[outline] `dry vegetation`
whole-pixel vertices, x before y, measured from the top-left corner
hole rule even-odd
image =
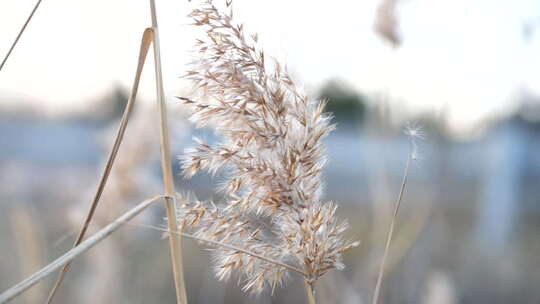
[[[106,238],[129,220],[152,204],[157,198],[143,202],[85,241],[83,239],[97,206],[123,137],[137,92],[138,84],[148,49],[153,43],[156,66],[156,77],[158,104],[160,113],[162,165],[165,188],[163,197],[166,202],[169,235],[174,276],[178,303],[188,303],[184,290],[179,235],[196,239],[212,248],[217,279],[226,280],[237,274],[243,284],[243,290],[258,294],[267,289],[273,291],[283,284],[290,271],[302,276],[305,286],[307,303],[315,303],[314,287],[317,280],[332,269],[343,270],[342,254],[352,248],[358,246],[359,242],[346,240],[344,234],[348,227],[346,221],[337,218],[335,203],[323,201],[323,184],[321,173],[326,161],[325,150],[321,142],[334,128],[330,116],[324,113],[324,103],[312,99],[295,83],[284,65],[269,58],[257,45],[259,37],[245,33],[243,25],[234,23],[231,0],[226,2],[227,12],[219,9],[209,0],[204,2],[190,14],[194,25],[204,30],[204,37],[197,39],[195,53],[198,58],[191,63],[185,78],[191,81],[197,93],[193,96],[178,98],[192,110],[191,120],[199,127],[212,126],[222,138],[221,144],[210,145],[200,140],[181,157],[184,176],[191,177],[202,170],[214,174],[221,172],[227,177],[219,190],[226,195],[222,203],[201,202],[190,196],[178,196],[175,207],[171,205],[174,189],[170,169],[167,125],[159,59],[159,42],[155,9],[152,2],[153,28],[146,31],[142,42],[138,68],[129,102],[103,176],[83,227],[72,250],[29,278],[0,295],[0,304],[9,301],[61,267],[61,274],[49,297],[50,302],[72,260]],[[388,238],[373,303],[377,302],[386,257],[392,237],[394,223],[404,190],[408,169],[408,163]],[[176,210],[176,220],[171,214]]]
[[[200,94],[193,99],[183,97],[179,98],[193,110],[191,118],[198,126],[213,126],[223,139],[222,143],[212,146],[200,141],[182,157],[184,174],[189,177],[202,170],[214,173],[222,169],[228,176],[221,189],[227,194],[227,201],[219,205],[188,202],[180,205],[178,219],[180,227],[192,229],[196,236],[240,247],[246,250],[301,269],[310,295],[314,282],[331,269],[342,269],[341,254],[359,243],[344,241],[343,236],[348,224],[337,219],[335,213],[337,207],[333,203],[321,201],[322,189],[321,171],[326,161],[321,141],[333,129],[329,116],[323,113],[324,103],[313,101],[301,91],[281,64],[275,61],[269,64],[264,52],[257,47],[257,36],[245,33],[243,26],[234,23],[231,2],[227,2],[228,13],[218,10],[210,0],[191,13],[195,26],[202,27],[206,36],[197,40],[196,51],[198,59],[193,62],[185,77],[192,81]],[[288,269],[235,250],[218,248],[214,251],[218,279],[228,279],[235,270],[247,279],[243,289],[260,293],[265,286],[274,287],[281,284]]]

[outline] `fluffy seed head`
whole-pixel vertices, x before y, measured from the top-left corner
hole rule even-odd
[[[197,139],[196,146],[188,150],[182,160],[183,175],[190,177],[202,170],[212,173],[223,170],[227,177],[221,187],[227,196],[226,202],[219,206],[197,202],[187,203],[179,208],[178,220],[181,227],[192,230],[199,236],[228,243],[304,270],[308,281],[312,282],[332,268],[342,269],[341,254],[358,243],[343,241],[342,236],[347,227],[346,223],[337,221],[335,204],[321,201],[322,189],[321,172],[326,160],[322,140],[334,127],[330,123],[330,117],[323,112],[324,104],[310,99],[294,82],[285,68],[279,62],[269,62],[264,52],[257,47],[258,36],[246,34],[243,25],[234,24],[231,2],[227,2],[230,12],[219,11],[211,1],[205,1],[190,14],[194,25],[204,30],[205,35],[195,43],[197,59],[192,62],[185,78],[190,79],[197,89],[197,94],[193,98],[179,97],[192,111],[191,120],[199,126],[213,126],[222,139],[220,143],[211,145]],[[245,279],[244,289],[259,292],[266,286],[274,287],[281,284],[287,269],[237,251],[215,249],[216,272],[219,279],[228,279],[235,270]]]

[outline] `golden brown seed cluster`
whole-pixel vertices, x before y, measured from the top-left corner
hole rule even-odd
[[[222,138],[222,143],[210,145],[198,139],[195,147],[188,150],[182,160],[184,174],[189,178],[201,170],[213,173],[223,169],[227,178],[222,187],[228,198],[222,207],[194,201],[180,205],[178,219],[180,227],[191,230],[199,237],[233,245],[276,261],[295,266],[304,271],[308,282],[312,282],[332,268],[342,269],[341,254],[358,243],[344,242],[342,236],[348,225],[335,219],[335,204],[321,201],[322,190],[321,171],[326,162],[322,139],[333,129],[328,116],[323,113],[324,104],[309,99],[292,80],[288,72],[277,62],[268,63],[262,50],[257,49],[257,35],[246,35],[243,26],[234,24],[231,3],[227,2],[228,12],[219,11],[211,1],[206,1],[190,14],[195,26],[205,30],[204,38],[198,39],[196,45],[197,60],[193,61],[185,77],[193,82],[199,93],[193,98],[179,98],[193,110],[191,120],[199,126],[212,126]],[[267,285],[273,288],[281,283],[288,269],[232,249],[215,249],[215,259],[218,279],[228,279],[236,271],[245,282],[244,289],[260,293]]]

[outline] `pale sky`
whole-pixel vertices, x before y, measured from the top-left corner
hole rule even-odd
[[[517,95],[524,89],[540,96],[540,24],[528,40],[524,38],[523,29],[525,22],[540,23],[540,0],[402,0],[398,10],[404,44],[396,50],[392,49],[373,32],[372,27],[378,0],[287,1],[234,0],[235,10],[248,31],[258,33],[267,53],[285,60],[295,77],[309,88],[315,88],[328,79],[341,78],[366,93],[384,92],[397,102],[410,106],[411,111],[436,111],[443,108],[449,111],[450,119],[458,125],[468,125],[494,113],[506,111],[513,106]],[[141,33],[150,23],[148,0],[44,0],[12,56],[0,75],[0,103],[24,102],[39,105],[45,113],[85,108],[89,101],[103,95],[118,83],[128,89],[133,77]],[[185,71],[184,63],[190,59],[189,51],[195,38],[186,17],[196,0],[157,0],[162,46],[165,86],[169,98],[186,86],[176,78]],[[4,55],[22,23],[34,5],[35,0],[2,0],[0,4],[0,56]],[[143,97],[150,98],[154,92],[152,65],[147,65],[141,91]]]

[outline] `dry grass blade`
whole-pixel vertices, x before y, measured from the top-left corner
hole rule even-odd
[[[156,93],[160,118],[160,143],[162,171],[165,195],[172,197],[175,195],[174,182],[171,170],[171,161],[168,130],[167,111],[164,99],[164,93],[162,77],[160,50],[160,45],[156,9],[154,0],[150,0],[152,27],[154,31],[153,40],[154,61],[155,67]],[[181,241],[177,236],[171,235],[169,239],[170,250],[177,301],[180,304],[187,304],[187,299],[184,281],[182,260]],[[178,228],[176,220],[176,212],[174,203],[172,199],[166,199],[165,203],[168,226],[169,230],[173,232],[177,232]]]
[[[80,244],[83,239],[96,210],[103,191],[106,184],[115,160],[118,151],[120,146],[134,105],[138,90],[138,88],[146,57],[151,43],[152,43],[153,30],[148,28],[144,32],[142,38],[136,74],[133,84],[131,93],[120,124],[113,147],[110,153],[103,173],[93,200],[83,225],[73,246],[74,247]],[[49,295],[46,303],[51,303],[52,300],[65,275],[69,268],[69,262],[62,269],[52,290]]]
[[[387,258],[391,243],[394,230],[395,224],[404,193],[408,177],[409,170],[410,164],[413,159],[413,150],[412,147],[407,160],[401,185],[400,190],[397,201],[394,211],[389,230],[387,236],[385,248],[381,264],[379,270],[378,276],[372,301],[372,304],[377,304],[378,302],[383,277]]]
[[[79,255],[87,251],[97,244],[105,239],[125,224],[158,200],[166,197],[161,195],[144,201],[139,204],[93,235],[83,242],[40,270],[36,272],[26,279],[0,294],[0,304],[8,303],[40,281],[63,266],[68,264]]]
[[[43,0],[38,0],[35,5],[33,9],[23,25],[19,32],[14,41],[10,47],[7,53],[3,59],[1,64],[0,65],[0,71],[2,70],[9,57],[14,49],[25,30],[40,5],[42,1]]]

